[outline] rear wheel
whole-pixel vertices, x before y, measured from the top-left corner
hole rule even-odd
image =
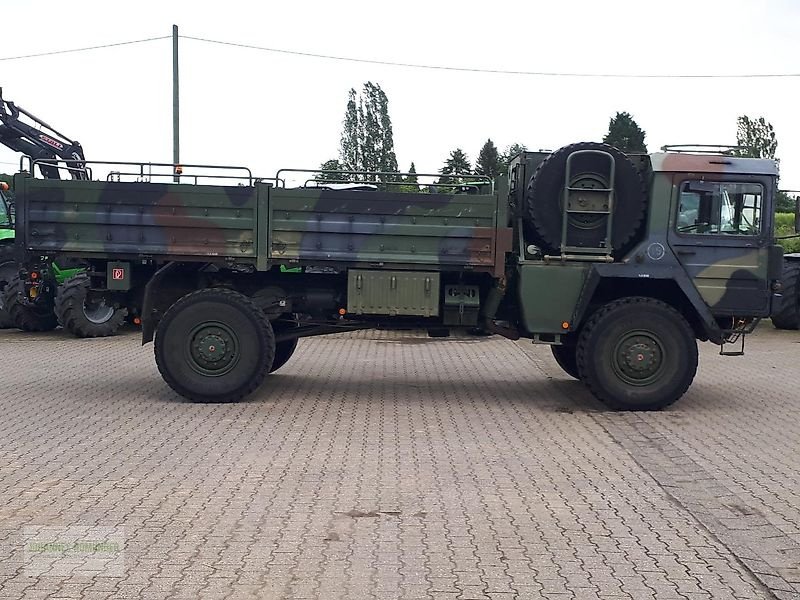
[[[589,319],[580,336],[577,347],[577,363],[581,378],[595,396],[613,410],[657,410],[672,404],[684,394],[694,378],[698,362],[697,344],[693,331],[683,316],[667,304],[651,298],[633,297],[611,302],[600,309]]]
[[[186,295],[172,306],[158,325],[155,342],[155,355],[158,368],[167,384],[179,394],[195,402],[236,402],[253,392],[263,381],[272,365],[275,354],[275,337],[269,321],[252,301],[240,293],[225,289],[204,289]]]
[[[800,329],[800,264],[787,262],[784,265],[783,275],[781,279],[782,289],[782,295],[780,300],[776,304],[774,312],[771,318],[773,324],[777,329],[794,330]]]
[[[63,327],[78,337],[87,338],[105,337],[115,334],[125,321],[127,314],[127,309],[123,307],[116,307],[104,297],[90,294],[90,277],[85,273],[80,273],[68,279],[59,287],[55,301],[55,314]]]
[[[10,281],[18,271],[18,267],[13,255],[13,246],[8,245],[4,245],[0,247],[0,329],[4,329],[13,327],[13,322],[10,315],[6,309],[4,297],[3,293]]]
[[[576,379],[580,379],[580,377],[577,365],[576,346],[573,344],[564,344],[562,345],[551,345],[551,350],[555,360],[565,373]]]
[[[4,306],[14,327],[29,332],[39,332],[50,331],[58,327],[58,321],[54,313],[50,302],[43,302],[39,304],[26,304],[22,302],[25,292],[24,282],[16,274],[9,282],[3,292]]]

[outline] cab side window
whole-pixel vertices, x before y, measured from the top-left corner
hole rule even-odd
[[[679,204],[676,221],[677,233],[693,235],[734,235],[757,236],[762,230],[762,212],[764,191],[762,185],[757,183],[690,181],[685,181],[681,184]]]

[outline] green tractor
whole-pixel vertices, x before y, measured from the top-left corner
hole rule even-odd
[[[4,193],[9,186],[3,181],[0,185],[0,328],[8,328],[12,326],[12,322],[4,303],[4,290],[18,269],[14,257],[14,233],[9,206]]]
[[[128,314],[127,307],[111,304],[103,294],[96,294],[92,291],[90,276],[81,264],[62,267],[53,262],[35,273],[29,274],[36,283],[28,285],[20,278],[19,267],[14,254],[14,228],[11,204],[5,194],[9,186],[3,182],[0,186],[0,329],[17,328],[32,332],[50,331],[60,325],[78,337],[102,337],[113,335],[124,323]]]

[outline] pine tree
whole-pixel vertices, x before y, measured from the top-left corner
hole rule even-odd
[[[418,183],[417,171],[416,170],[415,164],[412,160],[410,167],[409,167],[407,176],[403,178],[403,185],[398,186],[399,191],[405,192],[418,193],[420,192],[420,187]]]
[[[452,185],[464,182],[462,177],[454,177],[454,175],[469,175],[471,172],[471,164],[465,152],[461,148],[457,148],[451,151],[443,166],[439,171],[442,175],[448,177],[439,177],[438,184]]]
[[[404,180],[408,183],[417,183],[418,179],[416,174],[417,172],[414,161],[412,161],[409,168],[407,177]]]
[[[626,153],[646,153],[647,149],[645,143],[645,132],[641,129],[628,112],[617,112],[615,116],[610,119],[608,132],[602,141]]]
[[[497,148],[491,139],[487,139],[480,151],[476,161],[475,174],[482,175],[494,178],[503,173],[505,169]]]

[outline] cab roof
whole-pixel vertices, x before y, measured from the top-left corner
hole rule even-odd
[[[779,174],[777,161],[772,159],[747,158],[716,154],[659,152],[651,154],[650,159],[653,172],[687,172],[737,174],[750,174],[776,176]]]

